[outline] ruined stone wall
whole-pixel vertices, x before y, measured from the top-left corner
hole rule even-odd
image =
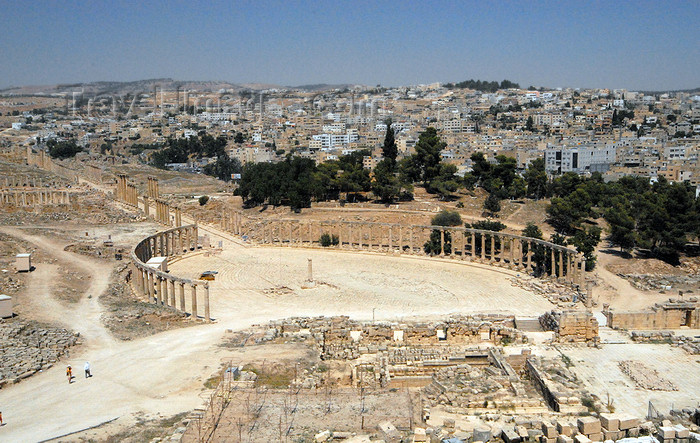
[[[700,306],[695,298],[690,298],[687,300],[681,300],[669,299],[669,301],[661,304],[657,304],[648,310],[640,311],[626,311],[619,312],[612,309],[608,309],[603,313],[606,315],[609,326],[616,329],[641,330],[678,329],[683,326],[687,326],[691,328],[700,328]]]
[[[67,353],[69,348],[77,344],[78,340],[78,335],[68,330],[59,328],[43,327],[33,322],[13,320],[11,321],[0,321],[0,388],[8,383],[15,383],[34,374],[38,371],[48,369]]]
[[[567,311],[559,312],[551,311],[540,316],[540,323],[544,330],[554,331],[556,341],[563,342],[597,342],[599,338],[598,332],[598,323],[592,313],[584,311]]]

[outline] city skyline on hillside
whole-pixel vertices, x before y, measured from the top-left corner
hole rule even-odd
[[[603,2],[556,2],[516,3],[441,2],[436,4],[386,2],[321,3],[306,2],[209,3],[205,5],[185,3],[89,3],[76,1],[59,3],[41,2],[7,7],[2,20],[5,41],[0,78],[0,88],[27,85],[105,81],[121,81],[167,77],[196,80],[222,80],[234,83],[256,83],[286,86],[325,83],[394,86],[454,82],[470,79],[509,80],[528,86],[591,88],[624,88],[632,90],[678,90],[698,88],[700,67],[700,32],[695,24],[700,16],[700,3],[677,1],[671,3],[629,2],[610,4]]]

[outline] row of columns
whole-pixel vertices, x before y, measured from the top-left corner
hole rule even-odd
[[[195,319],[199,314],[199,305],[203,306],[203,315],[206,321],[211,321],[209,299],[209,283],[204,281],[184,279],[176,277],[144,264],[151,258],[156,256],[173,257],[198,248],[198,227],[194,225],[189,225],[158,233],[143,240],[135,247],[132,259],[132,283],[136,292],[151,302],[190,313]],[[185,291],[185,286],[189,287],[190,295],[189,310],[186,302]],[[197,288],[201,289],[199,297]]]
[[[142,241],[137,248],[137,257],[145,263],[152,257],[161,256],[159,257],[177,256],[181,255],[192,250],[196,250],[198,243],[198,227],[195,225],[189,225],[155,234]]]
[[[543,248],[549,263],[540,263],[551,277],[560,278],[573,284],[583,285],[585,281],[585,260],[582,254],[570,249],[541,240],[497,232],[457,228],[430,226],[409,226],[374,223],[352,222],[303,222],[288,220],[265,222],[257,233],[258,240],[262,243],[277,243],[289,246],[319,246],[321,235],[326,234],[332,237],[332,246],[343,249],[356,249],[383,252],[418,254],[426,254],[423,247],[433,231],[439,233],[439,250],[436,244],[430,255],[446,256],[528,271],[534,270],[537,266],[534,258],[535,248]],[[224,217],[224,223],[231,223],[234,229],[240,229],[231,218]]]
[[[235,235],[242,235],[242,215],[239,211],[234,211],[226,214],[225,211],[222,215],[220,227],[224,230],[230,232]]]
[[[0,191],[0,204],[4,205],[25,206],[50,205],[55,205],[70,204],[70,195],[68,191],[50,190],[24,191],[20,190]]]
[[[160,223],[169,226],[182,226],[182,212],[180,208],[175,206],[172,206],[164,200],[156,199],[155,202],[155,220]],[[148,200],[146,196],[144,198],[146,209],[146,215],[149,216]],[[171,219],[171,209],[173,217]]]
[[[22,188],[26,187],[33,188],[44,188],[44,183],[42,178],[38,177],[11,175],[13,176],[6,176],[4,179],[4,188]],[[48,186],[63,186],[55,181],[50,181],[45,184]]]
[[[149,198],[156,199],[160,198],[159,189],[159,184],[157,178],[150,176],[148,177],[147,178],[148,182],[147,195]]]
[[[134,206],[138,206],[138,192],[136,186],[128,182],[127,175],[123,174],[118,174],[117,179],[117,192],[116,196],[118,201]]]
[[[188,280],[178,278],[152,268],[146,265],[134,265],[132,269],[133,273],[133,284],[138,293],[152,303],[190,313],[194,319],[200,316],[198,298],[203,306],[202,315],[206,321],[211,321],[211,317],[209,297],[209,283],[202,281]],[[186,300],[185,286],[189,287],[190,296],[189,309]],[[198,287],[202,289],[198,297]]]

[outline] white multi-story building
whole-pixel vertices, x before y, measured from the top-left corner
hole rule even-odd
[[[609,170],[610,166],[616,162],[617,148],[613,146],[608,146],[597,148],[589,146],[576,146],[572,147],[560,146],[549,146],[545,152],[545,168],[547,172],[555,174],[569,172],[581,173],[602,172]]]

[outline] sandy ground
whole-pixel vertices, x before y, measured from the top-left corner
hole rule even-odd
[[[170,267],[172,274],[195,278],[204,270],[218,271],[217,280],[210,285],[212,315],[224,322],[233,314],[264,313],[270,318],[291,316],[328,315],[343,313],[359,319],[371,319],[373,310],[376,316],[383,318],[398,318],[462,312],[507,313],[528,316],[537,315],[552,309],[553,305],[543,298],[511,285],[505,277],[515,274],[455,261],[408,257],[395,257],[365,253],[361,254],[326,250],[258,247],[246,249],[226,246],[220,255],[209,257],[199,255],[174,263]],[[312,289],[301,289],[307,277],[307,259],[312,259],[313,276],[317,286]]]
[[[570,369],[581,379],[587,389],[606,403],[609,394],[616,411],[642,417],[646,416],[649,400],[661,412],[667,411],[673,408],[697,407],[700,396],[700,356],[688,354],[681,349],[661,344],[647,344],[616,343],[603,345],[600,349],[576,346],[559,346],[560,350],[571,359],[573,365]],[[624,360],[639,361],[649,368],[657,370],[661,377],[670,381],[678,387],[679,391],[652,391],[639,388],[631,379],[620,370],[618,363]]]

